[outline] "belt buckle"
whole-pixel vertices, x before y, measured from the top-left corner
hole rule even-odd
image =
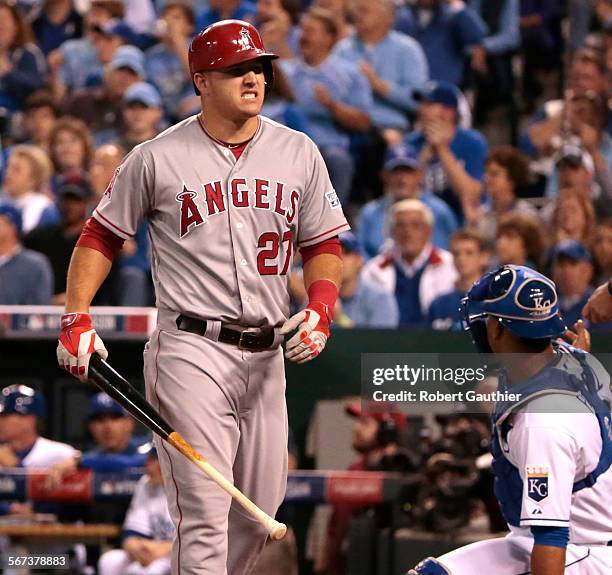
[[[240,335],[237,348],[249,350],[259,349],[259,336],[258,332],[245,330],[240,332]]]

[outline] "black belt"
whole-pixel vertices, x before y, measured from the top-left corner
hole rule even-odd
[[[274,328],[262,328],[239,330],[230,328],[222,325],[218,337],[219,342],[237,346],[239,348],[254,351],[259,351],[271,348],[274,342],[275,336]],[[181,314],[177,317],[176,321],[177,329],[203,336],[206,334],[207,321],[186,316]]]

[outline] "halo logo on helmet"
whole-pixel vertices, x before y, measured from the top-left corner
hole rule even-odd
[[[528,339],[540,339],[557,337],[563,334],[566,328],[558,310],[558,299],[554,283],[547,277],[525,266],[506,265],[492,272],[487,273],[474,284],[462,302],[462,318],[464,329],[470,332],[477,347],[482,353],[491,353],[487,338],[485,323],[486,317],[494,317],[515,336]]]
[[[247,28],[242,28],[240,31],[240,38],[237,42],[242,47],[239,49],[246,50],[255,50],[256,48]]]

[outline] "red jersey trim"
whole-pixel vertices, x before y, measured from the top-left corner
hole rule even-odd
[[[108,259],[112,261],[116,255],[121,249],[125,240],[117,235],[93,218],[89,218],[86,223],[78,240],[76,246],[90,248],[100,252]]]
[[[350,227],[347,221],[344,223],[310,238],[305,239],[300,241],[299,244],[304,244],[312,241],[327,235],[338,230],[345,228],[350,231]]]
[[[311,246],[307,246],[300,249],[301,256],[304,264],[315,256],[322,254],[330,254],[335,255],[340,258],[342,258],[342,252],[340,242],[337,237],[333,237]]]
[[[110,221],[105,217],[96,209],[92,215],[102,224],[106,227],[110,227],[116,230],[127,237],[122,239],[131,239],[134,235],[127,232]]]

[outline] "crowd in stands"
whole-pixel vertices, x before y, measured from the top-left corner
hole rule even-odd
[[[354,231],[341,237],[345,258],[344,282],[336,315],[337,326],[453,329],[459,326],[457,303],[478,274],[499,264],[526,264],[552,275],[558,283],[562,309],[568,325],[577,319],[594,286],[612,273],[612,5],[605,0],[499,0],[117,0],[0,0],[0,304],[63,304],[69,257],[82,229],[125,155],[169,126],[200,111],[188,71],[187,50],[191,37],[205,25],[226,18],[241,18],[257,25],[267,48],[279,54],[274,84],[261,113],[294,129],[307,133],[318,146]],[[95,304],[141,306],[154,304],[146,221],[135,237],[125,243]],[[290,284],[296,306],[304,296],[298,263]]]

